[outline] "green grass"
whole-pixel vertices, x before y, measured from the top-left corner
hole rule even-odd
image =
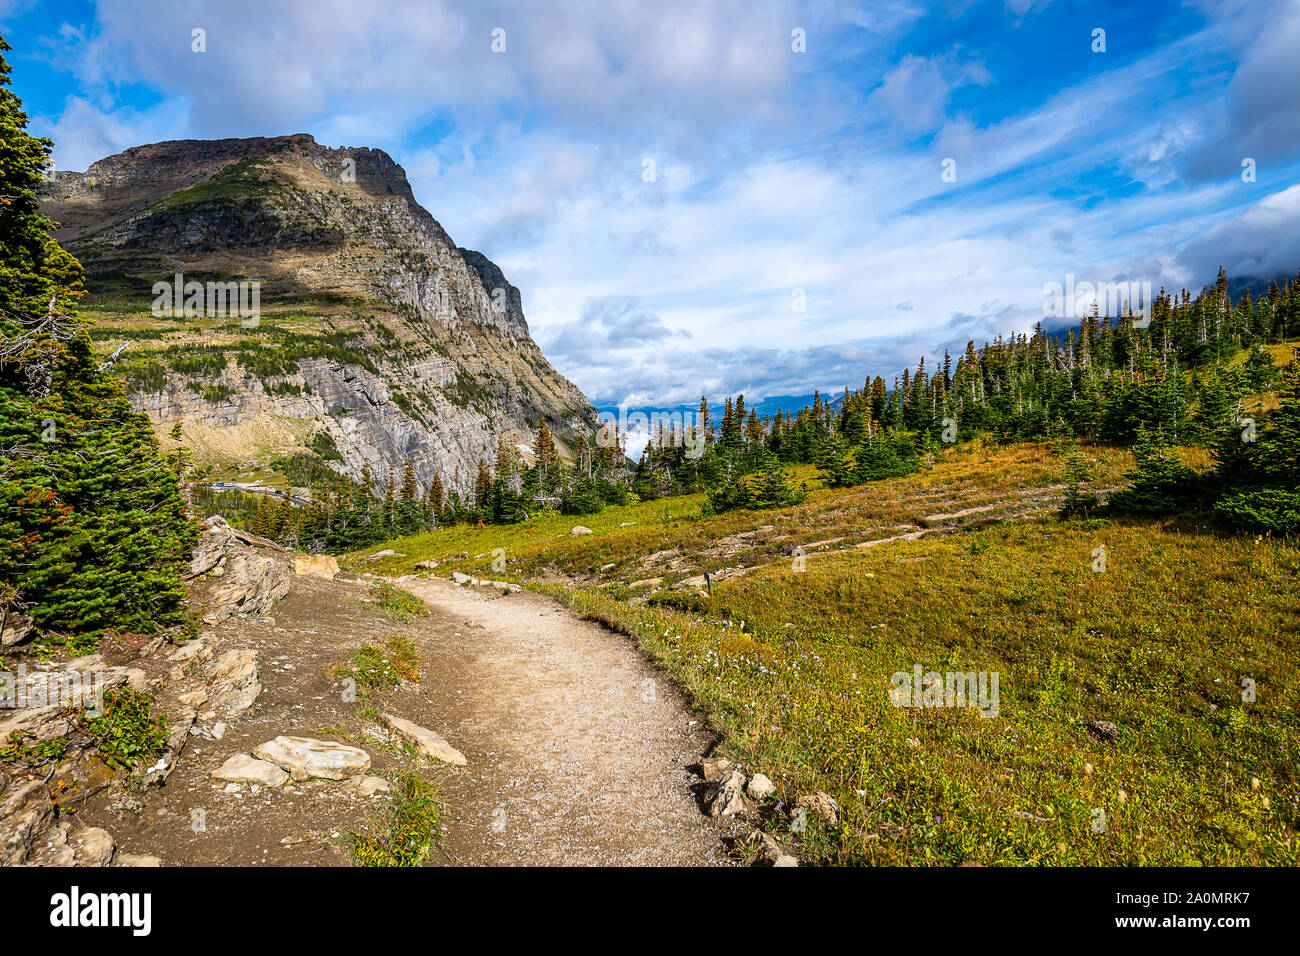
[[[350,652],[344,661],[335,666],[331,671],[331,676],[337,680],[352,679],[355,683],[358,700],[369,700],[376,691],[395,688],[404,681],[419,682],[418,650],[408,636],[394,635],[385,641],[384,646],[368,643]]]
[[[831,538],[845,538],[835,548],[896,534],[894,526],[944,525],[926,518],[950,509],[943,502],[957,501],[953,509],[994,505],[989,515],[1021,506],[1024,493],[1060,484],[1061,463],[1047,454],[1045,445],[1027,444],[989,451],[977,443],[948,450],[935,467],[915,475],[848,489],[823,489],[812,466],[794,467],[796,480],[810,489],[806,502],[794,507],[703,516],[704,495],[692,495],[607,508],[596,515],[573,517],[551,513],[519,525],[456,526],[402,539],[391,546],[406,555],[365,562],[361,553],[344,560],[349,568],[393,575],[414,572],[416,563],[433,557],[441,562],[437,573],[447,577],[453,569],[492,579],[537,580],[562,575],[617,586],[660,575],[666,584],[708,570],[750,565],[785,557],[796,547],[808,549]],[[1094,459],[1098,485],[1114,485],[1133,462],[1127,451],[1088,447],[1084,453]],[[688,567],[664,573],[641,563],[646,556],[671,549],[690,559]],[[720,539],[763,528],[742,554],[709,554]],[[508,569],[503,573],[491,570],[496,550],[504,550]],[[593,535],[571,536],[570,530],[578,523],[592,529]]]
[[[778,565],[716,586],[712,601],[686,595],[672,605],[637,607],[593,592],[565,591],[574,610],[623,628],[668,666],[725,734],[724,751],[776,780],[784,802],[815,788],[832,793],[844,809],[843,827],[820,842],[824,863],[1293,864],[1300,862],[1296,830],[1300,783],[1293,757],[1300,742],[1295,654],[1300,641],[1295,584],[1300,554],[1287,544],[1218,538],[1204,531],[1165,525],[1058,525],[1046,523],[983,530],[972,538],[952,537],[809,560],[803,573]],[[999,717],[986,719],[971,710],[896,708],[890,702],[891,675],[919,664],[927,671],[986,671],[1000,674]],[[1117,742],[1104,744],[1083,727],[1091,719],[1112,720],[1122,731]],[[1247,676],[1256,682],[1256,701],[1246,704],[1238,687]],[[1107,571],[1093,572],[1093,549],[1107,545]],[[1093,810],[1107,813],[1106,833],[1092,833]]]
[[[406,771],[398,775],[387,803],[365,831],[348,835],[352,859],[358,866],[379,867],[414,867],[423,863],[437,839],[440,816],[435,786],[414,772]]]
[[[409,592],[397,588],[387,582],[379,582],[372,586],[370,593],[377,606],[391,617],[403,623],[414,617],[427,617],[430,612],[422,600]]]

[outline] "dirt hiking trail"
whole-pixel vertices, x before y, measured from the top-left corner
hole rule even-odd
[[[545,597],[524,591],[500,598],[488,589],[465,589],[431,578],[398,582],[430,606],[432,626],[421,629],[419,644],[434,708],[444,714],[440,729],[468,757],[468,766],[442,780],[449,830],[441,848],[449,859],[460,863],[690,865],[725,863],[720,828],[703,815],[690,789],[695,777],[686,769],[702,757],[713,741],[678,690],[626,637],[580,619]]]
[[[210,773],[228,759],[282,734],[342,741],[364,748],[373,761],[368,774],[391,777],[405,764],[400,752],[371,735],[385,733],[346,699],[331,669],[358,647],[404,634],[419,648],[419,681],[381,692],[373,704],[441,735],[468,759],[465,767],[435,764],[427,770],[439,787],[443,833],[427,859],[433,865],[728,865],[723,839],[747,830],[731,817],[719,823],[702,812],[694,792],[702,780],[691,771],[714,741],[681,693],[626,636],[582,620],[540,594],[459,587],[436,578],[395,581],[428,604],[430,616],[397,620],[375,604],[371,581],[345,575],[330,581],[295,575],[290,593],[265,617],[232,618],[207,629],[219,647],[255,650],[262,692],[253,706],[233,720],[221,738],[191,737],[164,786],[107,789],[78,811],[77,824],[109,829],[122,853],[158,855],[163,865],[347,865],[347,834],[365,828],[388,798],[341,782],[311,780],[274,787],[222,783]]]

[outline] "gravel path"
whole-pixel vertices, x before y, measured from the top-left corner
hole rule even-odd
[[[468,757],[468,766],[446,774],[439,784],[447,807],[447,834],[434,861],[481,865],[725,865],[721,828],[702,813],[690,789],[697,779],[687,769],[706,752],[712,740],[681,694],[627,638],[576,617],[542,596],[520,591],[504,598],[487,589],[463,589],[444,581],[411,579],[395,582],[425,600],[433,615],[418,632],[426,694],[441,723],[434,727]]]

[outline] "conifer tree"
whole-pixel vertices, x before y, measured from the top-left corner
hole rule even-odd
[[[52,223],[39,212],[36,195],[52,142],[29,136],[21,101],[9,88],[10,67],[2,54],[12,48],[0,37],[0,302],[0,510],[0,591],[9,596],[8,604],[30,617],[43,641],[81,646],[110,629],[144,632],[183,624],[181,575],[198,532],[188,517],[174,464],[163,454],[147,417],[133,411],[120,382],[99,368],[84,324],[70,310],[80,287],[81,266],[51,238]]]

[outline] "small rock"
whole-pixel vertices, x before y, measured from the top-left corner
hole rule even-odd
[[[777,859],[773,865],[775,867],[798,867],[798,860],[794,856],[784,855]]]
[[[263,760],[258,760],[244,754],[236,754],[228,759],[223,765],[212,771],[211,776],[216,779],[238,783],[254,783],[274,787],[281,786],[290,776],[276,764]]]
[[[466,765],[466,758],[438,734],[402,718],[391,714],[384,714],[383,719],[394,732],[413,743],[419,751],[432,758],[455,765]]]
[[[739,769],[733,769],[725,780],[713,785],[706,798],[710,816],[730,816],[749,809],[744,797],[745,777]]]
[[[745,839],[745,844],[755,848],[756,852],[750,865],[757,866],[774,866],[778,860],[785,855],[777,841],[765,832],[756,829]]]
[[[294,780],[300,781],[315,777],[330,780],[343,780],[369,768],[371,759],[365,751],[333,741],[282,735],[254,748],[253,755],[259,759],[271,762],[288,771]]]
[[[387,779],[377,776],[363,776],[356,779],[355,788],[362,797],[369,797],[379,793],[391,791],[391,784]]]
[[[834,826],[838,824],[840,819],[840,812],[837,802],[829,795],[821,791],[811,793],[798,796],[795,805],[797,809],[802,809],[810,814],[818,817],[829,826]]]
[[[700,772],[706,782],[715,783],[724,779],[731,772],[732,762],[728,759],[717,757],[710,757],[702,759],[699,765]]]
[[[453,583],[462,586],[468,586],[476,583],[476,579],[470,575],[458,571],[454,571],[451,576]]]
[[[776,788],[772,781],[765,775],[761,773],[756,773],[750,781],[747,787],[747,792],[750,797],[756,800],[761,801],[776,792]]]
[[[1113,722],[1102,720],[1091,720],[1086,723],[1085,727],[1096,735],[1101,739],[1108,742],[1116,740],[1120,734],[1119,728]]]
[[[592,529],[579,525],[573,527],[570,533],[573,535],[588,535],[593,533]]]
[[[113,865],[117,867],[142,867],[146,868],[161,867],[161,860],[158,856],[118,853],[114,859]]]

